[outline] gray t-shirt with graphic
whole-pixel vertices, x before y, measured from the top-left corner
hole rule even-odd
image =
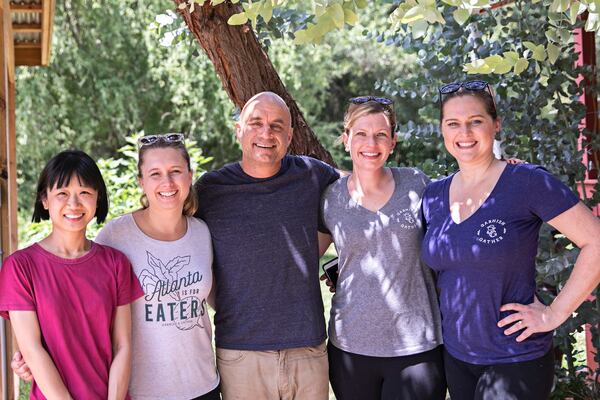
[[[347,187],[348,177],[344,177],[329,186],[322,198],[322,217],[325,225],[332,235],[339,257],[339,278],[332,302],[329,332],[330,341],[337,347],[348,352],[369,356],[386,357],[410,355],[430,350],[442,343],[440,315],[432,271],[420,261],[420,249],[423,233],[420,211],[422,193],[429,180],[421,171],[411,168],[391,168],[396,186],[389,201],[375,213],[359,205],[351,198]]]
[[[212,250],[210,233],[204,221],[191,217],[187,217],[187,231],[183,237],[174,241],[162,241],[151,238],[143,233],[136,224],[131,214],[127,214],[108,222],[98,235],[96,241],[122,251],[129,259],[146,295],[132,303],[132,366],[129,392],[133,400],[157,400],[162,399],[189,400],[215,389],[219,382],[212,345],[212,329],[207,310],[206,299],[212,287]]]

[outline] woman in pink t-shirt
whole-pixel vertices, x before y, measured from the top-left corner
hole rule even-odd
[[[33,221],[52,220],[51,234],[39,242],[16,252],[6,259],[0,271],[0,315],[10,320],[20,349],[34,379],[30,399],[128,399],[127,390],[130,372],[131,348],[131,326],[130,303],[141,296],[143,292],[127,258],[119,251],[93,242],[85,237],[87,225],[95,216],[99,222],[104,221],[108,208],[106,188],[98,167],[88,155],[78,150],[62,151],[48,162],[39,178],[33,217]]]

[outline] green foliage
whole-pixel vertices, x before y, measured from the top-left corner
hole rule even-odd
[[[207,152],[214,154],[213,167],[237,159],[239,152],[232,133],[231,116],[233,109],[211,64],[205,56],[200,56],[196,44],[187,39],[171,46],[161,46],[162,28],[156,17],[174,4],[167,0],[66,0],[57,3],[51,64],[48,68],[19,68],[17,72],[17,149],[20,209],[28,208],[23,202],[31,197],[37,175],[47,160],[59,151],[68,148],[80,148],[96,158],[115,156],[118,148],[126,143],[126,137],[134,132],[144,131],[149,133],[182,132],[199,141]]]
[[[545,29],[546,39],[534,42],[527,40],[527,35],[513,43],[513,47],[500,54],[496,53],[490,56],[467,61],[463,65],[465,71],[474,74],[506,74],[511,71],[518,76],[532,62],[541,66],[554,64],[558,57],[560,45],[570,38],[570,32],[582,15],[587,15],[584,27],[586,31],[600,32],[600,3],[596,0],[517,0],[516,3],[529,3],[535,12],[543,12],[547,23]],[[279,0],[242,0],[243,11],[231,17],[228,22],[233,25],[246,24],[249,20],[255,30],[260,17],[267,24],[278,9],[291,8],[310,10],[306,15],[304,24],[292,30],[295,44],[321,43],[326,35],[347,26],[353,26],[365,18],[366,1],[348,0],[314,0],[306,2]],[[435,0],[402,0],[394,2],[396,7],[389,17],[389,29],[403,36],[411,36],[415,39],[426,39],[434,31],[447,24],[449,15],[454,22],[462,26],[481,13],[493,11],[500,2],[493,0],[443,0],[439,2]],[[179,7],[189,7],[189,12],[194,12],[195,0],[188,0]],[[199,4],[203,4],[205,0],[196,0]],[[389,1],[380,1],[385,4]]]
[[[18,400],[25,400],[29,399],[29,396],[31,387],[31,383],[26,381],[21,380],[19,383],[19,395]]]
[[[126,144],[117,150],[117,156],[98,160],[97,162],[105,182],[109,196],[109,213],[107,217],[107,221],[140,208],[139,200],[141,195],[137,180],[138,171],[137,166],[137,140],[141,133],[126,138]],[[27,222],[24,213],[19,213],[19,247],[23,248],[46,237],[51,231],[51,221],[43,221],[39,223]],[[194,172],[194,182],[205,170],[205,166],[212,161],[212,157],[205,157],[195,141],[187,139],[186,144],[191,159]],[[98,225],[95,220],[88,226],[87,233],[88,238],[94,238],[103,225]]]

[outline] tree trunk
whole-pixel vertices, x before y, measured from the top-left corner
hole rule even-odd
[[[291,113],[294,130],[293,139],[289,149],[289,153],[307,155],[335,165],[329,152],[321,145],[316,136],[306,122],[298,106],[286,89],[269,58],[261,46],[254,32],[248,24],[233,26],[227,24],[229,17],[242,11],[240,6],[227,1],[217,6],[211,6],[209,1],[205,1],[203,6],[196,4],[194,11],[191,15],[188,7],[179,11],[189,29],[194,35],[214,66],[226,92],[236,106],[241,107],[255,94],[264,91],[271,91],[281,96],[287,104]],[[178,5],[186,0],[172,0]]]

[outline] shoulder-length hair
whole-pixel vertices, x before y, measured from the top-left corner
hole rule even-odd
[[[73,176],[77,178],[81,184],[87,185],[97,191],[98,196],[95,215],[98,223],[104,222],[107,216],[109,203],[108,199],[106,186],[99,169],[94,160],[84,152],[79,150],[67,150],[59,153],[50,159],[40,174],[37,185],[36,196],[32,220],[36,222],[49,219],[49,212],[43,207],[43,200],[46,199],[47,191],[55,187],[60,188],[68,185]]]

